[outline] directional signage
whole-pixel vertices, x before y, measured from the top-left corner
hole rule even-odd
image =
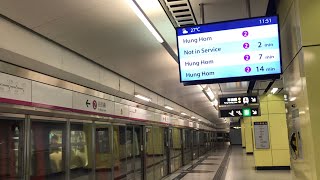
[[[251,108],[246,108],[242,109],[242,110],[244,118],[245,117],[249,117],[252,115],[252,111]],[[254,112],[256,111],[254,110],[253,110]]]
[[[232,109],[224,110],[220,110],[220,116],[223,117],[246,117],[255,116],[259,116],[260,112],[259,114],[259,108],[245,108],[241,109]]]
[[[73,92],[73,107],[74,109],[86,111],[99,113],[110,114],[114,113],[114,109],[115,107],[113,102],[105,99],[99,98],[92,96],[87,95],[75,92]]]
[[[220,105],[231,105],[248,104],[255,104],[259,103],[258,101],[258,97],[256,96],[233,96],[231,97],[220,97],[219,99]]]

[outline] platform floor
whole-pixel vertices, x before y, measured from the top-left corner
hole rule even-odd
[[[254,166],[254,159],[253,155],[247,155],[244,149],[240,146],[232,146],[230,155],[227,163],[223,169],[223,173],[219,168],[226,154],[228,148],[227,144],[219,147],[216,151],[210,152],[204,156],[200,157],[200,160],[196,160],[189,164],[183,167],[174,173],[163,179],[168,180],[211,180],[215,179],[228,180],[294,180],[295,178],[292,170],[256,170]]]
[[[240,146],[233,146],[232,149],[229,161],[226,172],[223,179],[226,180],[291,180],[295,179],[294,175],[292,170],[255,170],[254,165],[254,156],[252,155],[248,155],[245,153],[245,149],[244,149]]]
[[[229,145],[227,144],[223,145],[219,145],[219,148],[215,151],[210,152],[202,156],[197,160],[196,160],[189,164],[181,168],[180,169],[164,179],[167,180],[212,180],[216,174],[222,161],[226,154]]]

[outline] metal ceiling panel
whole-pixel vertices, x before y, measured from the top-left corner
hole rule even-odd
[[[199,5],[200,3],[204,3],[204,15],[205,23],[217,22],[222,21],[231,20],[235,19],[248,18],[247,5],[247,0],[196,0],[192,0],[191,3],[196,19],[197,19],[199,23],[201,18],[200,15],[200,9]],[[250,0],[251,9],[251,13],[252,17],[263,16],[265,15],[268,3],[268,0],[261,0],[257,1],[253,0]]]
[[[264,91],[267,87],[271,81],[269,80],[265,80],[263,81],[256,81],[254,88],[254,90],[263,90]]]
[[[223,95],[227,95],[236,94],[246,94],[247,92],[247,90],[243,91],[235,91],[223,92]]]
[[[171,15],[176,22],[179,26],[189,25],[193,25],[197,24],[196,21],[196,20],[193,15],[192,9],[190,5],[189,0],[163,0],[171,13]]]
[[[238,82],[224,83],[220,83],[220,85],[222,93],[230,92],[239,91],[247,91],[249,84],[249,82],[247,81],[241,81],[243,82]]]

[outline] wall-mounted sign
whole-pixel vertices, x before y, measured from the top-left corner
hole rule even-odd
[[[254,116],[258,116],[260,115],[259,108],[242,108],[244,109],[237,108],[239,109],[234,109],[220,110],[220,117],[245,117]]]
[[[84,94],[79,93],[77,92],[73,92],[73,109],[82,110],[92,112],[102,113],[109,114],[113,114],[114,112],[114,105],[112,101],[109,101],[104,99],[91,96]]]
[[[30,102],[31,100],[31,82],[32,81],[21,78],[5,74],[1,73],[0,74],[0,98],[15,99],[15,100],[24,101]]]
[[[258,97],[256,96],[234,96],[230,97],[220,97],[219,100],[219,104],[222,105],[231,105],[248,104],[255,104],[259,103],[258,101]]]
[[[270,147],[269,139],[268,122],[254,122],[254,131],[255,143],[256,149],[269,149]]]

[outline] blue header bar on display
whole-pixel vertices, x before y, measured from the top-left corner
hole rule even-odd
[[[217,31],[235,29],[249,27],[262,26],[274,24],[278,24],[278,17],[276,16],[272,16],[270,17],[265,17],[253,18],[241,20],[228,21],[224,22],[206,24],[186,27],[182,27],[176,28],[177,34],[177,36],[181,36],[195,34],[210,32]]]

